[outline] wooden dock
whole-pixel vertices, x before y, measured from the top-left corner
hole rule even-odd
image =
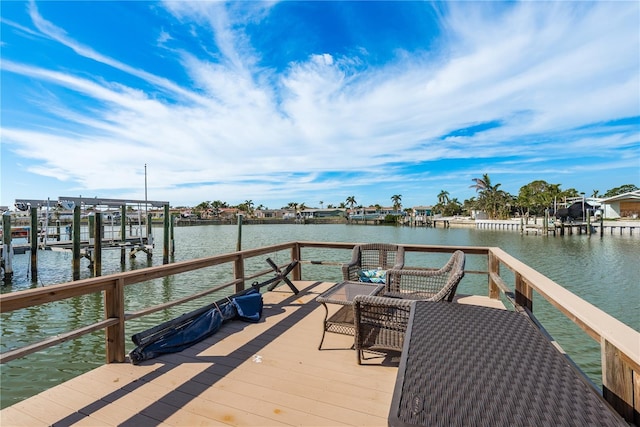
[[[72,425],[116,426],[295,425],[336,426],[342,425],[385,426],[396,378],[398,357],[370,359],[363,365],[357,365],[355,351],[351,349],[353,337],[328,333],[322,351],[317,348],[321,336],[324,311],[314,298],[334,284],[325,282],[296,281],[301,294],[293,295],[285,285],[264,295],[265,305],[262,322],[255,324],[233,321],[226,324],[212,337],[180,353],[168,355],[137,365],[126,363],[106,364],[87,373],[0,411],[1,426]],[[501,306],[501,302],[485,297],[461,297],[459,302]]]
[[[5,363],[55,345],[101,330],[105,331],[105,365],[0,411],[0,425],[108,425],[386,425],[398,364],[397,354],[367,360],[367,364],[358,367],[352,337],[328,334],[321,351],[317,349],[322,333],[324,311],[315,299],[334,283],[302,280],[302,263],[318,264],[318,258],[302,256],[310,249],[352,250],[356,243],[294,241],[54,285],[0,294],[0,313],[7,313],[100,292],[104,300],[104,317],[73,330],[52,335],[38,342],[5,351],[0,356],[1,362]],[[497,247],[419,245],[405,244],[403,250],[419,254],[446,253],[461,249],[467,255],[487,258],[487,271],[466,271],[487,276],[487,296],[456,297],[456,303],[501,306],[504,299],[518,309],[533,312],[534,295],[543,298],[599,343],[602,367],[602,395],[613,408],[630,423],[640,424],[640,380],[639,333]],[[130,340],[125,327],[128,321],[214,294],[223,289],[239,291],[256,278],[273,274],[273,268],[245,274],[245,261],[282,253],[294,266],[290,277],[302,292],[295,296],[287,286],[265,294],[265,309],[260,323],[230,322],[212,337],[178,354],[166,355],[136,366],[126,362],[126,344]],[[222,265],[230,267],[232,280],[195,294],[132,311],[126,309],[125,288],[151,280]],[[514,273],[515,281],[500,273],[508,270]],[[523,370],[535,375],[531,367],[522,366]]]
[[[639,234],[640,222],[636,221],[597,221],[589,222],[585,221],[561,222],[550,223],[547,227],[534,220],[530,223],[517,220],[475,220],[475,228],[480,229],[514,231],[518,231],[524,234],[547,235],[561,236],[577,234],[598,235],[622,235],[627,234],[631,236]]]

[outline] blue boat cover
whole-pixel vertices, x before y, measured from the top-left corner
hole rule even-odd
[[[252,322],[258,322],[261,318],[263,306],[262,294],[256,289],[252,289],[242,295],[230,298],[223,302],[217,303],[211,308],[192,317],[184,315],[167,323],[167,328],[158,327],[152,328],[160,331],[157,336],[147,341],[143,345],[139,345],[129,353],[130,359],[133,364],[137,364],[145,360],[151,359],[163,354],[179,352],[195,344],[212,335],[219,330],[223,323],[229,320],[236,319]]]

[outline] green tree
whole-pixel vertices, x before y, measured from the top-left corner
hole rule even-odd
[[[202,218],[203,213],[211,208],[211,202],[209,201],[205,201],[200,203],[193,208],[193,212],[196,217],[198,218]]]
[[[474,184],[470,187],[475,189],[478,192],[477,207],[485,211],[490,219],[498,219],[510,216],[509,215],[513,201],[513,197],[508,193],[499,189],[501,184],[492,185],[488,174],[483,174],[482,178],[473,178]]]
[[[352,211],[353,209],[353,207],[357,204],[356,200],[354,196],[348,196],[345,201],[349,206]]]
[[[517,206],[521,208],[521,213],[529,215],[540,215],[544,214],[545,209],[550,208],[560,195],[561,193],[560,184],[550,184],[542,180],[536,180],[520,188],[516,202]]]
[[[622,194],[638,190],[639,189],[636,185],[630,184],[627,184],[608,190],[604,195],[605,198],[612,197]]]
[[[401,203],[402,195],[398,194],[394,195],[391,198],[393,205],[394,210],[396,211],[400,210],[401,206]]]
[[[442,213],[446,216],[451,216],[458,215],[462,213],[462,205],[457,198],[455,198],[448,200],[443,206]]]
[[[219,200],[214,200],[211,204],[212,211],[214,216],[219,217],[221,208],[227,208],[228,204]]]
[[[444,190],[441,190],[437,197],[438,197],[438,203],[444,206],[444,205],[448,204],[450,200],[449,196],[449,192]]]
[[[474,209],[475,211],[477,202],[474,196],[469,199],[465,199],[462,205],[462,211],[468,215],[469,215],[469,217]]]

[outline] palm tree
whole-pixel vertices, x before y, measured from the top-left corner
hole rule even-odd
[[[220,212],[221,208],[225,208],[228,207],[227,203],[219,200],[215,200],[217,201],[212,202],[211,207],[212,207],[214,216],[219,217]]]
[[[401,208],[401,201],[402,195],[398,194],[392,196],[391,199],[393,203],[394,210],[397,211]]]
[[[358,204],[357,203],[354,196],[350,196],[346,198],[345,202],[349,205],[351,210],[353,209],[354,205]]]
[[[469,187],[471,188],[475,188],[476,191],[481,193],[483,191],[491,187],[491,184],[490,179],[488,174],[483,174],[483,178],[474,178],[471,180],[475,182],[475,184]]]
[[[501,215],[507,215],[506,209],[511,202],[512,197],[507,193],[502,190],[498,190],[501,184],[492,185],[488,174],[483,174],[482,178],[472,178],[475,184],[469,187],[471,188],[475,188],[479,194],[477,202],[479,208],[486,211],[490,219],[494,219]]]
[[[320,209],[323,209],[323,204],[324,202],[323,201],[319,201],[320,207]]]
[[[438,194],[438,203],[444,205],[448,204],[450,200],[449,196],[449,192],[444,190],[440,190],[442,191]]]
[[[244,204],[246,206],[247,212],[247,213],[250,217],[253,211],[252,206],[253,208],[253,201],[251,200],[246,200]]]
[[[295,215],[297,215],[298,211],[298,203],[296,202],[289,202],[286,208],[288,209],[292,209],[293,210]]]

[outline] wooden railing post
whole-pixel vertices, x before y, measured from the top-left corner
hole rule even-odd
[[[533,296],[533,292],[530,286],[523,280],[522,276],[519,272],[515,272],[515,296],[516,304],[523,307],[527,308],[531,313],[533,310],[533,306],[532,302]]]
[[[499,299],[499,287],[497,283],[496,283],[491,276],[493,272],[498,276],[500,271],[500,266],[499,259],[494,255],[493,251],[489,250],[488,255],[489,284],[489,288],[488,292],[491,299]]]
[[[296,243],[291,249],[291,261],[296,260],[301,260],[301,248],[299,243]],[[292,280],[297,281],[302,280],[301,277],[301,265],[302,264],[298,263],[292,272]]]
[[[114,286],[104,291],[105,318],[118,318],[119,322],[115,325],[106,328],[106,363],[121,362],[125,362],[125,318],[124,295],[124,279],[120,278],[115,281]]]
[[[603,337],[601,340],[601,353],[603,396],[616,411],[627,421],[636,425],[640,425],[640,372],[635,372],[624,360],[619,349],[609,342]]]
[[[234,261],[234,277],[237,281],[237,279],[244,279],[244,259],[243,255],[239,254]],[[235,291],[238,292],[245,289],[245,285],[244,280],[242,282],[236,283],[235,287]]]

